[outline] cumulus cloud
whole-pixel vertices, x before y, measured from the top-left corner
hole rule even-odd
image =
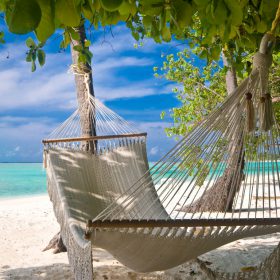
[[[9,116],[0,118],[0,161],[41,161],[42,157],[42,145],[41,140],[47,136],[58,124],[55,120],[43,118],[36,118],[14,117]]]
[[[26,47],[24,42],[20,42],[15,44],[8,44],[3,46],[0,51],[0,79],[5,82],[1,83],[0,100],[0,111],[12,110],[18,108],[31,108],[34,106],[43,106],[42,110],[70,110],[76,106],[75,87],[73,75],[68,72],[71,62],[71,57],[69,52],[59,53],[48,53],[46,65],[42,69],[38,66],[35,73],[31,73],[29,63],[25,62],[25,57]],[[143,69],[143,74],[152,69],[155,61],[149,53],[158,47],[154,44],[152,49],[149,44],[137,50],[133,47],[134,41],[132,37],[124,27],[116,27],[114,33],[114,37],[107,35],[104,39],[102,35],[94,42],[91,48],[94,55],[93,60],[93,72],[95,92],[99,98],[105,100],[126,97],[138,97],[166,92],[166,86],[159,86],[152,76],[152,71],[150,77],[141,76],[141,83],[138,77],[130,75],[131,69]],[[8,54],[9,59],[6,58]]]
[[[53,49],[47,53],[46,65],[42,68],[38,66],[35,73],[31,73],[30,64],[25,61],[25,53],[27,49],[24,41],[17,41],[17,43],[1,45],[0,52],[0,78],[1,82],[0,99],[0,161],[12,160],[31,161],[37,161],[41,159],[42,144],[40,140],[50,133],[61,121],[62,117],[77,107],[74,78],[72,74],[68,71],[71,64],[71,56],[69,52],[58,53],[58,51]],[[99,99],[106,101],[123,98],[134,98],[161,94],[170,92],[170,85],[155,80],[152,75],[152,67],[156,64],[160,54],[159,50],[162,46],[154,44],[151,40],[145,40],[144,45],[136,50],[133,46],[135,42],[124,26],[119,26],[113,29],[114,38],[108,33],[104,33],[100,30],[96,32],[91,49],[93,53],[93,76],[95,93]],[[167,124],[147,122],[138,123],[140,130],[148,131],[148,151],[153,160],[164,153],[166,144],[173,141],[166,138],[163,128]],[[32,111],[36,111],[36,116],[32,117]],[[142,110],[139,114],[146,114]],[[130,113],[136,115],[137,111]],[[152,149],[157,146],[158,150]],[[124,105],[123,110],[127,109]]]

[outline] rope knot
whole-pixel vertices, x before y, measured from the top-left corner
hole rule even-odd
[[[265,53],[258,52],[254,55],[253,60],[253,69],[258,69],[262,71],[260,72],[268,72],[269,69],[272,63],[272,54],[270,53],[265,54]]]

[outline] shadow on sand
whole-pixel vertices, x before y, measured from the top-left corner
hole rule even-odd
[[[93,277],[94,280],[175,280],[173,279],[183,280],[208,279],[203,277],[202,276],[200,271],[199,273],[197,264],[191,262],[189,265],[181,266],[181,269],[176,269],[175,274],[173,270],[162,272],[147,273],[145,274],[141,273],[137,273],[129,270],[123,266],[119,265],[102,265],[97,267]],[[31,267],[25,268],[9,269],[8,267],[2,267],[2,271],[0,273],[0,279],[3,280],[46,280],[74,280],[74,277],[69,265],[61,263],[51,265],[47,266]]]
[[[74,280],[74,277],[71,270],[69,265],[61,263],[51,265],[47,266],[30,267],[24,268],[18,268],[14,269],[4,268],[5,269],[0,272],[0,279],[7,280],[27,279],[30,280],[40,279],[67,280]]]

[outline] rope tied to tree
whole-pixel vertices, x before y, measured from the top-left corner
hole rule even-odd
[[[259,102],[258,106],[259,124],[260,129],[264,131],[270,130],[274,123],[272,108],[272,104],[271,97],[270,98],[267,96],[268,92],[268,88],[269,70],[272,64],[272,51],[275,44],[275,37],[270,33],[266,33],[262,38],[259,50],[253,57],[253,73],[257,72],[259,76],[260,94]],[[246,104],[247,112],[247,128],[249,132],[254,130],[255,126],[254,121],[255,116],[252,96],[251,98],[246,97],[247,101],[247,106]]]
[[[260,95],[258,108],[259,120],[259,126],[262,131],[267,131],[271,129],[275,122],[273,114],[272,99],[268,89],[269,70],[271,66],[273,61],[272,54],[273,49],[275,45],[275,37],[276,29],[280,21],[280,1],[279,4],[274,21],[273,19],[271,30],[264,35],[261,42],[259,51],[254,55],[253,62],[253,69],[259,70],[260,88]]]
[[[91,93],[90,86],[91,82],[91,78],[92,70],[84,64],[80,63],[78,64],[72,64],[70,67],[69,72],[75,75],[83,76],[84,80],[84,84],[86,89],[85,93],[85,97],[88,103],[90,103]]]

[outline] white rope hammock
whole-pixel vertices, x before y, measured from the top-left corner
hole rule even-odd
[[[69,261],[75,269],[77,279],[89,279],[92,275],[91,252],[91,243],[108,250],[119,260],[132,269],[143,272],[170,268],[229,242],[242,238],[276,232],[280,230],[280,187],[280,134],[272,109],[271,98],[268,92],[268,73],[272,60],[271,50],[274,40],[269,34],[262,39],[260,50],[254,57],[252,73],[241,84],[215,111],[199,124],[157,163],[149,170],[146,154],[145,135],[135,130],[125,121],[92,97],[84,110],[77,111],[44,141],[46,156],[49,192],[54,205],[55,212],[62,229],[63,238],[68,250]],[[269,261],[278,266],[279,254],[278,248],[255,272],[247,272],[242,276],[262,277],[269,275],[275,276],[274,267],[268,266]],[[94,128],[95,135],[88,137],[83,133],[81,114],[89,117],[89,127]],[[88,142],[94,142],[94,150],[88,151]],[[84,239],[84,233],[91,242]],[[237,273],[233,278],[241,276]]]

